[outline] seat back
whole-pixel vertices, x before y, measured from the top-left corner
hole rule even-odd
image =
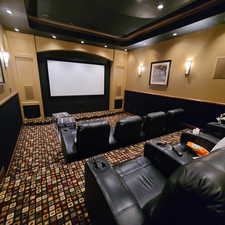
[[[179,168],[169,179],[162,193],[155,206],[153,211],[151,211],[151,217],[154,222],[153,224],[166,225],[172,224],[177,225],[179,224],[186,225],[194,224],[193,225],[201,224],[208,225],[212,224],[217,225],[224,224],[225,218],[225,162],[224,164],[225,156],[225,148],[219,149],[202,158],[195,160],[188,164]]]
[[[142,123],[142,118],[139,116],[131,116],[133,117],[129,117],[121,119],[116,123],[114,134],[115,139],[120,143],[125,144],[131,144],[141,139]]]
[[[143,130],[146,138],[151,138],[160,136],[165,133],[166,125],[166,116],[165,112],[161,112],[155,112],[147,114],[147,115],[145,118],[144,124],[143,126]]]
[[[97,120],[95,121],[81,122],[78,124],[77,131],[77,151],[80,153],[78,154],[87,157],[99,154],[99,153],[107,151],[109,146],[109,140],[110,126],[108,122],[109,121],[101,120]]]
[[[166,115],[167,115],[167,131],[168,133],[173,132],[179,130],[183,128],[184,116],[184,109],[180,108],[176,108],[178,109],[169,110]]]

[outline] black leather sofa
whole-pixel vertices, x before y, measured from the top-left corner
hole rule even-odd
[[[225,158],[225,149],[220,149],[208,155],[176,169],[174,173],[170,174],[164,173],[165,169],[170,164],[159,163],[159,158],[157,162],[154,157],[155,151],[150,152],[145,148],[145,156],[128,161],[113,167],[102,157],[95,157],[88,160],[85,166],[85,199],[88,211],[91,217],[92,224],[123,225],[191,225],[197,225],[201,224],[208,225],[223,225],[225,221],[225,166],[224,162]]]
[[[171,130],[177,130],[182,122],[180,119],[183,111],[182,109],[177,109],[167,113],[161,112],[155,112],[147,114],[144,118],[138,116],[134,116],[120,119],[116,124],[116,126],[111,128],[107,121],[100,121],[100,120],[84,122],[78,122],[77,128],[69,127],[61,127],[61,133],[62,147],[66,163],[81,159],[87,158],[98,154],[129,145],[133,144],[156,137],[163,135],[168,127],[169,123]]]

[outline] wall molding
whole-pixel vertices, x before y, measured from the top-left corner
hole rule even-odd
[[[16,92],[12,92],[12,93],[4,98],[5,99],[0,100],[0,106],[1,106],[11,99],[13,97],[19,93]]]
[[[217,104],[215,105],[225,106],[225,103],[211,101],[198,99],[191,98],[185,97],[180,97],[172,95],[168,95],[157,93],[152,93],[144,91],[135,90],[131,90],[127,89],[124,91],[128,91],[133,92],[146,94],[160,96],[165,97],[178,99],[185,100],[200,102],[211,104]]]

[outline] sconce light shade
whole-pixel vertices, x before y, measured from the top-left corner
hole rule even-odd
[[[187,60],[185,64],[185,75],[190,75],[192,64],[192,60]]]
[[[143,64],[140,64],[138,67],[138,76],[141,77],[143,70],[144,72],[144,68]]]
[[[0,53],[0,57],[2,62],[4,63],[5,67],[8,67],[9,61],[10,56],[8,52],[3,51],[1,52]]]

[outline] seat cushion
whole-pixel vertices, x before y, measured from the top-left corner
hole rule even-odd
[[[160,172],[158,169],[156,169],[148,159],[144,157],[141,157],[134,159],[121,164],[115,167],[116,172],[119,174],[122,180],[127,187],[133,194],[138,202],[142,209],[145,205],[147,203],[160,194],[164,187],[166,179]]]

